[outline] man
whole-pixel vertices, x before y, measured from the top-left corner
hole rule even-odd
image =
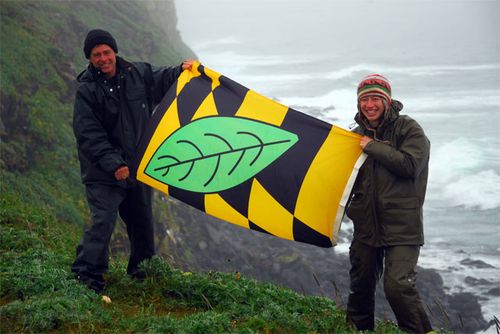
[[[154,243],[151,198],[151,189],[145,185],[131,180],[129,167],[139,141],[153,109],[180,74],[182,70],[191,68],[193,60],[185,60],[182,65],[174,67],[155,67],[146,63],[131,63],[117,56],[118,50],[116,41],[109,32],[99,29],[88,31],[84,44],[84,53],[90,64],[77,78],[79,84],[75,100],[73,126],[76,139],[83,183],[84,183],[92,221],[91,227],[85,231],[82,239],[77,248],[77,256],[71,268],[78,280],[98,293],[102,292],[105,286],[103,275],[108,267],[108,248],[118,212],[126,225],[131,251],[127,271],[130,276],[140,278],[143,274],[138,268],[140,262],[153,256],[155,252]]]
[[[354,118],[358,125],[353,131],[363,136],[359,144],[368,157],[359,172],[347,213],[354,223],[354,235],[350,250],[351,269],[350,274],[351,286],[347,309],[348,321],[356,326],[357,330],[374,330],[374,298],[377,281],[383,274],[384,292],[395,315],[400,328],[405,331],[415,333],[425,333],[433,331],[415,286],[416,278],[415,270],[421,246],[424,242],[422,208],[424,201],[427,183],[430,143],[421,127],[416,121],[407,116],[398,114],[403,107],[402,103],[391,98],[391,87],[389,82],[383,75],[373,74],[364,78],[358,86],[358,112]]]

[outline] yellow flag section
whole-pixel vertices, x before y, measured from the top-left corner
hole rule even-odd
[[[271,100],[196,62],[191,71],[184,71],[162,100],[156,110],[139,146],[135,172],[138,180],[209,214],[236,225],[286,239],[327,247],[335,245],[346,204],[359,169],[365,158],[359,146],[360,136],[327,123]]]
[[[139,171],[145,171],[145,166],[149,160],[150,161],[155,150],[157,148],[176,130],[180,128],[180,124],[178,115],[177,100],[174,99],[163,113],[157,124],[152,128],[148,129],[150,134],[147,137],[148,142],[147,149],[141,158],[139,167],[137,173],[137,179],[163,192],[168,195],[168,185],[155,179],[150,177],[142,172]],[[198,66],[193,66],[192,71],[183,71],[176,82],[176,86],[171,88],[170,90],[175,90],[177,97],[186,84],[189,83],[192,78],[200,76],[200,72],[197,70]],[[163,102],[157,108],[165,107],[165,97]],[[151,129],[155,132],[151,135]],[[142,146],[145,146],[143,141]]]
[[[310,227],[325,235],[332,236],[332,243],[335,244],[350,193],[359,169],[366,158],[365,154],[360,155],[361,151],[359,146],[360,136],[338,127],[333,126],[327,138],[314,159],[307,173],[299,193],[295,214],[299,219]]]

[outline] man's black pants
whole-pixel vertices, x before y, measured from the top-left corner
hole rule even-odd
[[[433,330],[425,311],[418,292],[415,285],[416,281],[416,266],[420,250],[420,246],[395,246],[374,248],[359,242],[354,241],[350,248],[350,259],[351,263],[350,278],[350,293],[347,308],[348,321],[354,324],[358,330],[374,330],[375,291],[377,282],[383,272],[384,291],[387,299],[396,317],[399,327],[406,332],[415,333],[426,333]]]
[[[77,275],[78,279],[99,293],[104,287],[104,281],[103,274],[108,270],[109,244],[115,225],[118,213],[126,225],[131,250],[128,264],[127,273],[133,276],[137,274],[139,262],[150,258],[155,254],[154,243],[154,233],[151,200],[151,188],[138,182],[133,188],[124,188],[116,186],[97,184],[86,184],[86,191],[87,198],[91,213],[92,225],[85,231],[82,239],[77,248],[77,255],[71,270]]]

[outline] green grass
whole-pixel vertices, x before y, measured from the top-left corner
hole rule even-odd
[[[322,297],[304,296],[286,288],[245,278],[236,273],[197,273],[183,272],[174,268],[163,259],[156,257],[142,265],[149,277],[141,282],[126,276],[126,258],[113,258],[106,278],[108,285],[104,293],[112,298],[112,304],[103,303],[100,297],[74,280],[69,268],[80,233],[80,229],[70,224],[60,223],[51,211],[35,207],[12,196],[3,196],[0,200],[0,332],[5,333],[17,332],[36,333],[121,333],[125,332],[172,333],[352,333],[345,321],[345,312],[335,306],[334,301]],[[380,323],[377,333],[398,333],[396,327],[389,323]]]

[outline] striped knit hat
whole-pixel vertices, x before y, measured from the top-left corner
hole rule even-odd
[[[364,96],[369,95],[374,95],[379,96],[385,99],[387,103],[391,103],[391,86],[387,78],[379,74],[371,74],[366,76],[365,76],[359,84],[357,89],[358,101]]]

